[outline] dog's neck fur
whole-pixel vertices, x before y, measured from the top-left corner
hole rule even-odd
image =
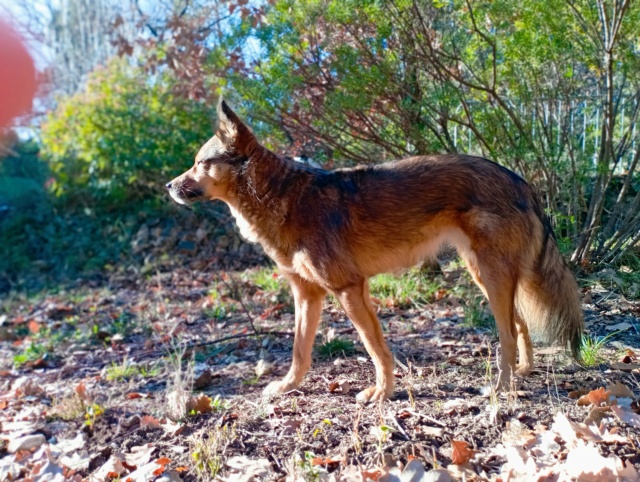
[[[226,200],[241,230],[242,235],[252,241],[261,243],[268,254],[277,256],[274,250],[284,255],[289,255],[295,244],[295,234],[286,228],[286,221],[289,214],[297,205],[291,198],[282,195],[284,191],[296,191],[301,193],[305,186],[309,184],[315,174],[313,170],[298,166],[295,162],[282,159],[272,152],[256,143],[251,150],[247,152],[247,160],[241,165],[237,166],[234,181],[229,187],[229,194]]]

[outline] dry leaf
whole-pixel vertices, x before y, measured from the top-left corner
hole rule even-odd
[[[79,398],[85,402],[90,402],[89,397],[87,392],[85,383],[82,381],[75,387],[75,391]]]
[[[164,471],[164,465],[156,463],[156,461],[152,461],[140,467],[136,470],[128,475],[124,478],[125,482],[146,482],[151,480],[155,480],[155,475],[158,475]]]
[[[110,479],[119,477],[125,470],[121,460],[117,456],[112,455],[106,463],[96,472],[92,476],[92,480],[100,482],[105,482]]]
[[[610,405],[610,392],[605,390],[602,386],[601,388],[590,391],[588,394],[581,396],[577,403],[580,406],[595,405],[593,406]]]
[[[438,437],[442,437],[444,434],[444,429],[439,427],[423,426],[422,425],[420,429],[424,434]]]
[[[470,445],[464,441],[460,441],[452,440],[452,452],[451,459],[453,464],[459,465],[464,464],[474,457],[476,451],[467,447]]]
[[[579,388],[576,390],[570,391],[567,396],[571,399],[578,399],[589,392],[589,389],[585,388]]]
[[[74,454],[71,456],[65,455],[59,459],[59,463],[63,466],[73,470],[87,470],[89,466],[90,458],[88,453],[85,449],[79,453]]]
[[[63,454],[67,454],[83,448],[86,444],[87,436],[84,432],[80,432],[75,438],[71,439],[63,439],[59,440],[55,447],[60,450]]]
[[[161,428],[161,425],[159,421],[155,417],[146,415],[148,416],[142,416],[140,419],[140,426],[141,428],[145,428],[154,429]]]
[[[628,424],[633,427],[640,428],[640,416],[632,412],[624,410],[624,409],[615,405],[611,407],[611,410],[618,419]]]
[[[593,445],[584,445],[569,451],[564,467],[564,471],[571,477],[581,481],[590,482],[615,482],[618,480],[616,475],[617,471],[614,459],[604,458]]]
[[[616,382],[607,386],[607,390],[611,393],[611,396],[618,398],[635,398],[634,392],[630,390],[627,386],[620,382]]]
[[[149,398],[149,394],[136,392],[131,392],[126,395],[126,398],[129,399],[148,398]]]
[[[451,399],[444,403],[443,407],[444,413],[451,414],[455,412],[463,412],[468,410],[476,406],[470,402],[459,398]]]
[[[259,378],[265,375],[267,375],[274,371],[274,365],[262,359],[260,359],[257,363],[255,369],[256,376]]]
[[[349,393],[350,389],[350,384],[348,381],[342,380],[340,381],[336,381],[329,383],[329,391],[332,393],[338,393],[345,394]]]
[[[311,465],[314,466],[323,466],[339,464],[339,463],[343,460],[338,458],[324,457],[314,457],[311,461]]]
[[[131,466],[138,467],[144,466],[149,463],[152,454],[157,448],[151,444],[147,444],[142,446],[137,446],[131,447],[130,453],[124,455],[126,463]]]
[[[207,413],[212,411],[211,398],[203,394],[197,397],[191,397],[187,403],[187,409],[190,413],[193,409],[194,410],[199,413]]]
[[[599,426],[603,418],[607,416],[611,412],[610,407],[598,407],[594,406],[589,413],[589,415],[584,419],[584,424],[588,426],[592,425]]]
[[[185,428],[184,424],[175,423],[170,420],[167,420],[165,424],[164,422],[161,426],[166,433],[171,436],[175,436],[180,434],[184,429]]]

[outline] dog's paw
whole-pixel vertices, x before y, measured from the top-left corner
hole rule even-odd
[[[377,401],[386,399],[391,398],[393,392],[386,394],[385,390],[377,388],[376,386],[372,386],[365,389],[357,394],[356,399],[358,402],[365,403],[377,402]]]
[[[524,365],[518,365],[514,373],[514,376],[518,377],[523,378],[527,376],[532,373],[534,369],[532,365],[526,365],[522,364]]]
[[[267,385],[263,391],[263,396],[269,397],[274,396],[278,396],[297,388],[294,384],[289,382],[285,380],[280,380],[271,382]]]

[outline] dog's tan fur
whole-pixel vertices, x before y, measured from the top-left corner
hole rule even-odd
[[[558,252],[552,232],[533,189],[513,172],[485,159],[463,155],[435,155],[414,157],[371,167],[325,171],[283,159],[264,148],[224,102],[218,107],[219,125],[216,135],[199,150],[193,167],[167,185],[173,198],[182,204],[202,199],[220,199],[228,204],[244,237],[261,244],[290,282],[295,300],[295,333],[292,367],[282,380],[269,384],[265,391],[270,394],[282,393],[298,387],[310,366],[312,347],[326,292],[333,293],[355,325],[376,367],[376,384],[357,395],[362,402],[376,400],[393,395],[393,360],[369,297],[368,278],[376,274],[410,267],[437,252],[443,243],[454,244],[476,282],[489,300],[497,325],[501,348],[499,384],[506,385],[513,375],[526,375],[533,369],[533,354],[529,330],[542,334],[548,342],[569,343],[576,356],[584,323],[576,284]],[[519,363],[516,367],[516,351],[519,350]]]

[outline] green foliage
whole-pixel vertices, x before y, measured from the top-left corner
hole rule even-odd
[[[583,335],[580,347],[580,361],[582,365],[588,368],[596,366],[602,363],[604,360],[603,350],[608,339],[619,332],[615,332],[603,337],[590,336],[586,334]]]
[[[284,305],[287,309],[293,307],[293,298],[290,287],[285,279],[278,273],[277,269],[270,267],[256,269],[248,273],[248,279],[266,293],[271,296],[273,302]]]
[[[462,152],[487,157],[518,172],[536,184],[562,241],[562,251],[573,251],[573,258],[588,261],[591,256],[612,260],[631,245],[629,233],[638,233],[638,221],[624,215],[629,206],[623,201],[637,183],[637,164],[632,165],[636,97],[640,91],[640,59],[637,54],[637,27],[640,22],[640,4],[632,3],[549,0],[538,1],[504,0],[490,2],[393,0],[389,1],[279,0],[268,10],[266,21],[257,23],[247,19],[237,26],[231,46],[241,50],[249,38],[260,43],[260,57],[231,80],[258,130],[293,153],[312,155],[317,161],[337,164],[368,163],[411,155],[439,152]],[[630,184],[613,185],[614,173],[625,171]],[[617,32],[613,39],[605,38],[611,30]]]
[[[25,364],[30,363],[36,362],[36,361],[50,353],[50,348],[42,344],[38,343],[30,343],[23,351],[15,355],[13,360],[15,365],[18,367]]]
[[[109,381],[119,382],[128,380],[139,376],[143,378],[155,377],[161,373],[161,367],[157,364],[148,365],[131,363],[125,358],[120,364],[113,362],[106,369],[106,379]]]
[[[318,346],[317,351],[319,357],[326,360],[335,358],[341,356],[349,356],[355,354],[355,347],[352,340],[341,338],[335,338],[330,341],[328,341]]]
[[[98,69],[91,74],[85,91],[59,100],[58,106],[48,117],[42,128],[42,153],[55,176],[54,192],[86,200],[100,201],[110,205],[122,204],[160,190],[165,183],[188,166],[202,143],[211,135],[212,109],[203,103],[190,100],[175,93],[176,83],[169,72],[157,73],[152,76],[131,63],[129,59],[114,59],[104,68]]]
[[[434,294],[439,290],[439,284],[430,277],[423,274],[418,269],[414,269],[399,276],[388,274],[380,274],[370,279],[370,290],[371,296],[377,299],[384,306],[390,306],[407,307],[415,305],[428,303],[432,301]]]

